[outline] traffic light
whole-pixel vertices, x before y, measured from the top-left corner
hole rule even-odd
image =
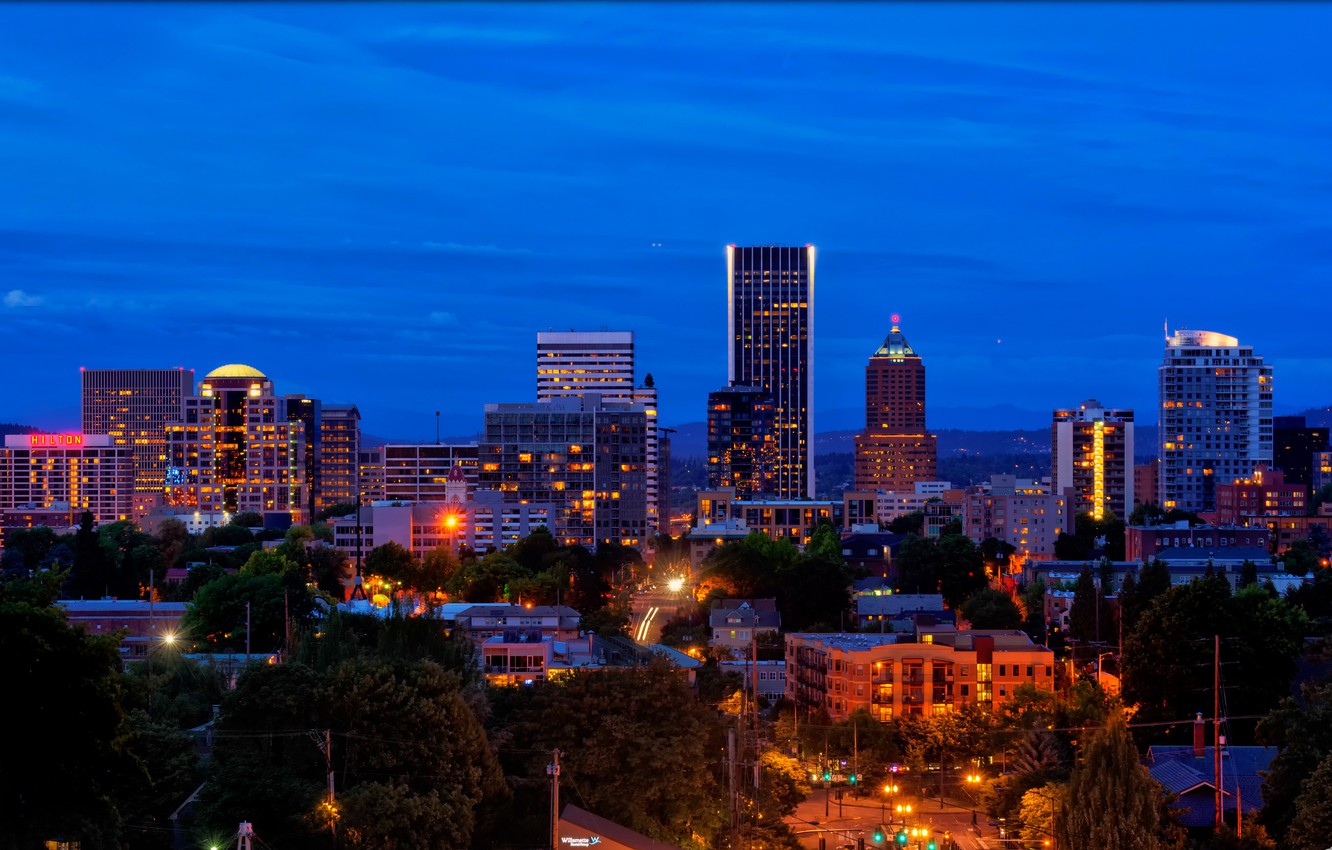
[[[884,841],[885,837],[884,832],[882,828],[876,828],[873,834],[873,840],[876,844],[880,844]]]
[[[937,850],[937,846],[935,840],[930,840],[926,846],[926,850]]]
[[[858,778],[856,774],[851,774],[848,779],[850,785],[855,785]]]
[[[823,776],[824,782],[830,782],[832,777],[831,772],[829,771],[825,771]]]
[[[896,839],[897,844],[904,846],[906,845],[908,840],[907,834],[905,830],[897,832]]]

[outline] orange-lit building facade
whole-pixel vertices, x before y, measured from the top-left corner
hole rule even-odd
[[[710,489],[733,488],[739,498],[759,498],[775,495],[776,442],[775,437],[775,408],[770,394],[758,387],[734,385],[710,393],[708,399],[708,485]]]
[[[835,723],[844,720],[861,708],[883,722],[906,716],[927,716],[951,712],[969,703],[991,711],[1012,699],[1019,685],[1030,684],[1042,690],[1054,690],[1054,655],[1050,649],[1032,643],[1025,633],[1014,631],[957,632],[941,629],[935,632],[922,631],[914,641],[907,635],[845,634],[786,634],[786,697],[805,710],[824,709]]]
[[[932,481],[936,478],[937,455],[936,437],[927,432],[925,423],[926,375],[922,359],[913,350],[898,326],[898,316],[893,316],[892,328],[882,344],[871,356],[866,367],[866,428],[855,440],[855,486],[857,490],[911,491],[917,481]]]
[[[1051,428],[1051,461],[1053,492],[1060,493],[1067,489],[1073,493],[1070,514],[1087,513],[1100,520],[1111,514],[1126,520],[1134,508],[1135,475],[1134,466],[1135,439],[1133,410],[1109,409],[1092,398],[1076,408],[1054,410]]]
[[[1238,525],[1267,524],[1268,520],[1279,517],[1299,517],[1307,515],[1308,489],[1304,484],[1286,482],[1284,473],[1261,463],[1251,477],[1216,486],[1216,523],[1223,526]]]
[[[4,447],[0,451],[0,511],[9,511],[23,505],[38,509],[68,505],[63,513],[76,517],[90,511],[98,524],[130,519],[134,492],[134,472],[132,447],[116,444],[112,435],[76,434],[23,434],[5,436]]]
[[[309,506],[305,460],[306,443],[304,422],[288,419],[286,399],[274,396],[272,382],[252,367],[232,363],[211,372],[199,385],[198,396],[185,399],[184,416],[166,427],[170,458],[166,479],[166,505],[206,512],[288,513],[299,521]]]
[[[780,500],[813,499],[815,495],[813,440],[814,277],[816,250],[811,244],[801,247],[771,246],[739,247],[727,246],[728,384],[759,387],[773,396],[776,454],[773,494]]]
[[[135,492],[159,494],[163,490],[168,461],[165,425],[181,418],[185,398],[194,394],[194,371],[182,368],[164,369],[81,369],[81,406],[82,432],[86,435],[109,435],[112,439],[111,445],[129,447],[133,455]]]
[[[604,542],[635,547],[643,547],[647,534],[646,477],[646,440],[647,416],[642,406],[606,401],[593,394],[578,397],[558,398],[531,404],[486,404],[485,429],[478,448],[479,467],[477,489],[499,492],[504,500],[513,503],[542,503],[552,505],[551,531],[562,544],[594,548]]]

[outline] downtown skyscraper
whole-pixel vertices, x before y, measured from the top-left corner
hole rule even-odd
[[[815,247],[741,246],[730,245],[727,254],[728,384],[759,388],[768,393],[773,400],[776,453],[773,474],[775,496],[779,499],[815,498],[813,452],[813,372]]]
[[[81,369],[81,397],[82,431],[88,435],[110,435],[111,445],[130,447],[133,457],[134,491],[138,493],[160,493],[164,489],[169,464],[166,425],[181,419],[186,399],[194,393],[194,371],[181,368],[163,369]]]
[[[926,429],[926,373],[924,364],[900,330],[898,316],[893,314],[890,332],[868,361],[866,368],[866,428],[855,440],[855,487],[863,491],[913,491],[916,481],[931,481],[936,477],[937,457],[937,440]]]
[[[1160,444],[1159,505],[1195,512],[1215,510],[1217,485],[1248,478],[1257,464],[1273,462],[1272,368],[1248,346],[1242,346],[1236,338],[1209,331],[1178,330],[1166,342],[1163,362],[1159,368]]]

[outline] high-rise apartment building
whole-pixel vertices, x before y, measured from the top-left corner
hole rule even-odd
[[[775,411],[771,394],[761,388],[743,385],[734,385],[709,394],[707,418],[708,436],[708,489],[734,488],[738,497],[751,499],[776,496],[776,458]]]
[[[67,503],[75,520],[84,511],[91,512],[98,524],[130,519],[134,490],[133,449],[107,434],[62,434],[6,435],[0,453],[0,512],[26,505],[41,509]]]
[[[936,479],[937,457],[936,437],[927,432],[925,423],[926,373],[922,358],[915,353],[898,326],[899,317],[894,314],[890,331],[881,345],[871,356],[866,367],[866,429],[855,438],[855,486],[859,491],[912,491],[917,481],[930,481]]]
[[[1178,330],[1167,341],[1159,376],[1160,426],[1159,504],[1167,510],[1210,511],[1215,508],[1215,484],[1248,478],[1258,463],[1271,463],[1273,451],[1272,368],[1248,346],[1242,346],[1236,338],[1209,331]]]
[[[759,387],[771,394],[775,410],[776,461],[774,471],[775,494],[782,499],[815,498],[813,438],[814,247],[736,247],[727,247],[728,383]]]
[[[240,512],[305,514],[309,503],[305,474],[306,428],[300,418],[288,419],[287,399],[275,396],[272,382],[260,372],[246,365],[230,364],[210,372],[199,385],[198,396],[187,398],[181,419],[165,427],[171,457],[166,479],[167,503],[174,506],[193,507],[201,512]]]
[[[484,434],[479,447],[478,489],[499,491],[508,502],[550,503],[554,511],[550,521],[553,533],[562,544],[592,547],[605,543],[642,547],[646,536],[646,414],[641,406],[605,401],[592,395],[579,398],[554,399],[534,404],[486,404]]]
[[[537,400],[542,400],[596,393],[607,399],[632,402],[635,390],[634,336],[632,332],[607,331],[593,332],[549,332],[537,333]]]
[[[349,501],[363,503],[385,499],[386,484],[385,479],[385,450],[383,446],[365,446],[362,441],[358,454],[358,497]],[[358,443],[364,439],[363,435],[358,435]]]
[[[548,331],[537,334],[537,401],[595,393],[605,400],[627,402],[643,406],[648,418],[646,467],[648,524],[650,534],[658,533],[660,526],[659,487],[660,483],[659,450],[658,396],[652,376],[648,374],[641,385],[635,385],[636,371],[634,333],[625,331],[569,332]]]
[[[1273,466],[1284,473],[1285,480],[1294,483],[1309,485],[1313,483],[1315,471],[1315,455],[1329,449],[1329,431],[1327,427],[1308,426],[1305,417],[1299,416],[1274,417]]]
[[[1072,489],[1072,514],[1088,513],[1100,521],[1109,512],[1126,521],[1135,506],[1134,437],[1133,411],[1126,409],[1107,409],[1098,401],[1091,398],[1075,408],[1054,410],[1051,430],[1051,460],[1053,491],[1061,494],[1067,487]]]
[[[389,444],[383,447],[384,467],[384,499],[411,502],[447,502],[449,474],[455,466],[460,468],[466,477],[469,487],[475,488],[477,484],[478,448],[477,443],[461,444]]]
[[[321,428],[318,489],[315,495],[316,510],[339,504],[354,504],[357,498],[358,478],[359,428],[360,414],[355,404],[325,404],[323,408]]]
[[[133,454],[134,490],[141,493],[163,492],[168,464],[166,438],[166,424],[180,420],[185,399],[194,393],[194,371],[182,368],[166,369],[81,369],[82,397],[82,430],[85,435],[105,434],[112,437],[112,445],[130,447]]]
[[[298,421],[302,423],[304,434],[304,467],[305,493],[302,505],[312,517],[317,509],[316,504],[319,499],[321,487],[323,406],[321,401],[299,394],[287,394],[283,397],[287,421]]]
[[[649,535],[661,533],[662,521],[660,500],[660,464],[659,449],[660,437],[658,415],[658,394],[652,374],[647,374],[643,383],[633,391],[632,403],[642,407],[646,416],[647,426],[645,437],[645,458],[647,525]]]

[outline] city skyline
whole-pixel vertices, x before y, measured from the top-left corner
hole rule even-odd
[[[78,368],[212,368],[231,361],[255,365],[286,391],[359,406],[367,433],[395,439],[432,439],[438,409],[448,436],[478,433],[485,403],[529,398],[532,333],[565,329],[634,331],[641,372],[655,375],[663,425],[704,421],[707,393],[721,385],[726,353],[724,245],[818,245],[820,330],[815,343],[815,431],[857,427],[865,351],[897,312],[931,360],[931,429],[957,425],[932,413],[1009,404],[1040,415],[1092,396],[1152,424],[1163,325],[1231,334],[1262,351],[1277,373],[1276,413],[1323,405],[1332,362],[1319,348],[1318,311],[1257,311],[1251,292],[1279,290],[1295,304],[1317,300],[1326,284],[1320,103],[1328,96],[1318,37],[1332,10],[1310,7],[978,7],[960,18],[944,7],[578,7],[316,7],[6,7],[0,14],[0,115],[8,116],[4,165],[11,202],[0,220],[0,321],[7,333],[41,343],[0,418],[58,431],[78,426]],[[1067,46],[1090,26],[1103,36],[1095,45]],[[1192,32],[1185,56],[1169,32]]]

